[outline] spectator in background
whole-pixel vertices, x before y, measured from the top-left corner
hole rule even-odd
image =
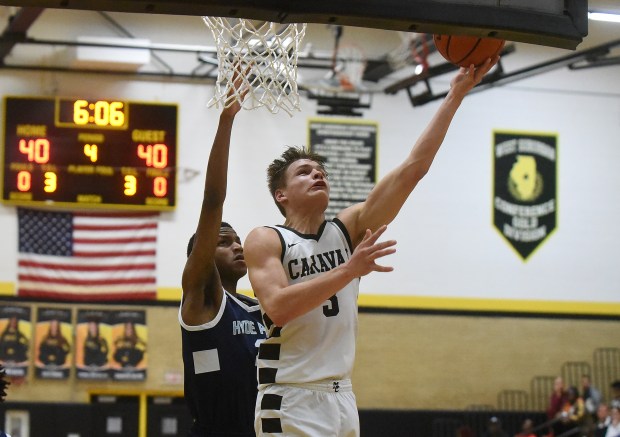
[[[612,391],[612,398],[609,404],[612,408],[615,406],[620,407],[620,380],[615,380],[617,381],[612,382],[610,386]]]
[[[456,432],[456,437],[475,437],[475,436],[474,432],[470,426],[464,425],[458,428]]]
[[[558,376],[554,381],[553,388],[548,407],[546,412],[548,421],[549,420],[555,419],[549,430],[549,435],[551,436],[560,434],[563,427],[561,422],[562,408],[565,404],[567,400],[567,394],[564,387],[564,383],[562,377]]]
[[[508,437],[508,434],[503,430],[501,420],[495,416],[492,416],[487,423],[487,429],[483,436],[484,437]]]
[[[602,400],[602,396],[600,391],[596,387],[592,386],[590,376],[586,374],[583,374],[581,380],[582,398],[583,398],[585,405],[586,412],[591,416],[593,420],[596,420],[598,407]]]
[[[517,434],[516,433],[515,437],[538,437],[534,434],[533,430],[534,428],[534,424],[531,419],[527,418],[528,419],[525,419],[522,425],[521,431]]]
[[[608,427],[611,422],[611,419],[608,406],[605,402],[599,404],[596,415],[598,420],[594,423],[592,437],[605,437],[606,432]]]
[[[556,436],[564,432],[586,425],[587,414],[586,416],[584,401],[579,394],[578,388],[574,386],[570,386],[567,391],[567,398],[565,403],[562,408],[560,425],[559,429],[561,432],[555,434]]]
[[[611,409],[611,422],[607,428],[607,433],[606,431],[605,437],[620,437],[620,406],[614,405]]]

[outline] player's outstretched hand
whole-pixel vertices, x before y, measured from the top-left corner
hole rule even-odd
[[[234,117],[241,109],[241,103],[245,98],[250,89],[247,84],[243,79],[248,76],[251,70],[252,66],[251,64],[247,65],[243,71],[240,63],[237,63],[234,68],[233,74],[232,87],[228,90],[227,99],[231,98],[235,93],[237,96],[229,107],[224,108],[223,113]]]
[[[387,225],[382,226],[373,233],[370,229],[367,229],[364,237],[360,244],[355,249],[352,256],[347,263],[354,277],[359,277],[364,276],[373,271],[382,272],[389,272],[393,270],[393,267],[375,264],[377,259],[395,253],[396,240],[389,240],[377,243],[378,238],[386,231]]]
[[[457,75],[451,80],[451,89],[456,92],[460,93],[463,95],[479,84],[483,77],[496,65],[499,60],[499,56],[495,56],[495,57],[487,59],[483,64],[476,68],[473,64],[466,68],[461,66]]]

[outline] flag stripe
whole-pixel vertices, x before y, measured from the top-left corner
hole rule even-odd
[[[157,224],[148,223],[146,224],[139,224],[131,225],[133,224],[111,226],[97,225],[78,225],[74,226],[74,230],[79,231],[90,231],[94,230],[99,231],[112,231],[131,230],[133,231],[147,229],[157,229]]]
[[[151,255],[153,256],[157,253],[153,250],[146,250],[144,251],[127,251],[123,252],[117,251],[113,251],[105,252],[106,251],[95,252],[77,251],[73,253],[77,257],[95,257],[93,258],[102,257],[106,257],[129,256],[134,256]]]
[[[153,269],[147,268],[142,268],[133,265],[129,269],[127,265],[114,270],[109,269],[114,266],[107,266],[102,270],[95,270],[91,265],[87,271],[82,267],[76,269],[66,268],[66,266],[62,266],[58,269],[54,268],[46,268],[22,266],[19,270],[19,274],[36,275],[48,277],[81,278],[79,277],[88,278],[99,277],[103,278],[110,277],[126,277],[147,276],[155,277]]]
[[[116,279],[101,279],[97,280],[75,279],[68,279],[47,277],[31,275],[17,275],[20,282],[36,281],[49,284],[58,284],[90,286],[101,285],[137,284],[144,284],[155,283],[155,278],[151,277],[124,278]]]
[[[113,266],[117,265],[121,268],[128,266],[146,263],[154,264],[156,260],[154,254],[143,256],[127,256],[112,258],[103,257],[98,260],[96,264],[88,257],[81,258],[73,257],[67,257],[33,254],[28,254],[32,256],[19,260],[19,263],[28,262],[33,262],[48,263],[54,265],[66,267],[76,266],[81,268],[90,266],[94,267],[103,266]]]
[[[129,243],[152,242],[156,242],[156,237],[135,237],[133,238],[121,238],[111,239],[113,238],[103,240],[96,238],[74,238],[74,244],[120,244]]]
[[[44,270],[48,269],[53,270],[68,270],[84,272],[95,271],[93,272],[103,271],[105,272],[123,270],[155,270],[155,263],[148,263],[128,265],[113,265],[109,266],[103,265],[95,266],[89,265],[85,266],[73,265],[64,265],[56,263],[46,263],[31,261],[20,261],[19,266],[21,267],[20,271],[25,271],[29,268],[40,268]]]
[[[80,300],[121,300],[156,299],[156,254],[158,213],[56,212],[18,208],[19,226],[18,291],[19,296]]]
[[[85,287],[80,285],[62,284],[52,284],[36,282],[23,281],[21,284],[22,289],[40,290],[45,292],[68,293],[81,293],[93,295],[111,293],[135,293],[136,291],[147,292],[151,292],[155,293],[155,288],[150,284],[124,284],[104,285],[89,287]]]
[[[100,301],[114,301],[121,300],[125,301],[138,300],[151,300],[156,298],[156,292],[151,292],[136,293],[133,291],[108,292],[101,294],[97,294],[93,295],[89,293],[80,292],[76,293],[70,293],[64,292],[62,293],[50,292],[46,290],[23,288],[20,291],[20,296],[31,298],[58,300],[69,300],[74,301],[87,302],[95,300]]]

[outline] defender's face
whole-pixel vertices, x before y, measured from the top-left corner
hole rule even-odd
[[[288,200],[289,204],[293,205],[299,202],[302,204],[317,201],[326,208],[329,197],[329,184],[325,170],[316,162],[308,159],[302,159],[292,163],[287,169],[285,179],[285,187],[281,190]]]
[[[231,276],[238,279],[244,276],[247,272],[247,266],[244,259],[243,250],[240,239],[236,232],[229,228],[221,228],[215,254],[215,259],[216,265],[221,276]]]

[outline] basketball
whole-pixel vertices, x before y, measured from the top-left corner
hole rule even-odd
[[[477,67],[483,64],[487,59],[499,54],[504,46],[506,40],[491,38],[483,38],[475,36],[453,35],[442,35],[434,34],[433,39],[436,47],[440,54],[448,61],[453,64],[463,67],[468,67],[472,64]]]

